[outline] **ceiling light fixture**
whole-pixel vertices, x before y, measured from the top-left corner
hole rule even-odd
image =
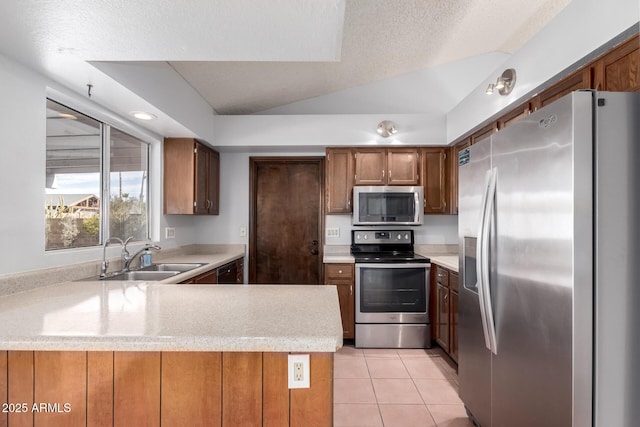
[[[489,84],[485,92],[488,95],[492,95],[496,89],[499,94],[505,96],[510,94],[513,89],[515,85],[516,79],[516,70],[511,68],[504,71],[500,77],[498,77],[495,84]]]
[[[151,113],[140,111],[134,111],[130,113],[130,114],[137,119],[146,121],[153,120],[157,118],[157,116]]]
[[[392,121],[386,120],[381,122],[380,122],[377,127],[377,132],[382,136],[386,138],[396,133],[397,129]]]

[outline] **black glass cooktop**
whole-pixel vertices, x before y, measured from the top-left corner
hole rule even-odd
[[[429,263],[430,259],[421,255],[410,253],[399,254],[397,253],[388,254],[382,253],[359,253],[353,255],[356,263]]]

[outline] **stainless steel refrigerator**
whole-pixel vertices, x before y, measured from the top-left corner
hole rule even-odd
[[[640,426],[640,200],[640,93],[619,93],[580,91],[566,96],[459,153],[459,221],[461,288],[459,299],[459,393],[470,416],[483,427]]]

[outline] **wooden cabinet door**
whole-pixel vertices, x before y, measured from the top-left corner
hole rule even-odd
[[[450,302],[449,306],[450,310],[450,315],[449,319],[450,325],[450,331],[449,335],[450,339],[450,349],[449,354],[457,363],[458,359],[458,335],[457,331],[458,323],[458,293],[450,290]]]
[[[412,148],[389,148],[387,151],[387,185],[418,185],[419,181],[419,169],[420,165],[418,149]]]
[[[343,339],[351,339],[355,338],[355,311],[354,280],[355,268],[354,264],[335,264],[331,263],[324,266],[324,283],[327,285],[335,285],[337,288],[341,315],[343,330]]]
[[[214,150],[208,150],[207,161],[207,197],[206,195],[207,213],[210,215],[219,215],[219,196],[220,168],[220,164],[219,153]]]
[[[192,279],[194,284],[217,284],[217,269],[213,269],[198,276]]]
[[[352,193],[354,177],[354,163],[353,154],[351,149],[337,148],[326,148],[326,172],[325,179],[326,187],[325,191],[326,195],[326,214],[347,214],[352,212]]]
[[[351,339],[355,338],[355,311],[354,288],[354,283],[352,282],[335,281],[333,284],[337,286],[338,296],[342,321],[343,333],[343,339]]]
[[[470,146],[470,138],[466,138],[463,142],[452,147],[449,165],[450,195],[450,208],[449,212],[452,214],[458,214],[459,181],[458,177],[459,167],[459,158],[460,152],[464,150]]]
[[[640,91],[640,37],[636,35],[612,50],[594,64],[594,82],[593,87],[600,90],[621,92]]]
[[[358,149],[355,154],[355,185],[382,185],[386,184],[386,149],[382,148],[377,149]]]
[[[207,189],[209,178],[208,174],[209,150],[203,145],[199,143],[196,143],[195,152],[195,189],[194,212],[196,214],[208,214],[208,196]]]
[[[424,213],[446,213],[447,209],[446,161],[446,154],[447,148],[442,147],[438,148],[426,148],[422,150],[423,162],[422,183],[424,189]]]
[[[436,293],[436,334],[435,338],[437,343],[447,352],[449,352],[449,307],[449,290],[447,287],[437,284]]]
[[[584,69],[580,70],[549,88],[545,90],[539,95],[535,97],[532,103],[535,111],[549,104],[567,94],[574,91],[582,89],[589,89],[591,86],[591,68],[585,67]]]

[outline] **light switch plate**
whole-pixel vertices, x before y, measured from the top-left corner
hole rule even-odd
[[[340,235],[340,228],[338,227],[329,227],[327,228],[326,229],[326,237],[339,237]]]
[[[174,239],[175,237],[175,228],[173,227],[165,227],[165,239]]]

